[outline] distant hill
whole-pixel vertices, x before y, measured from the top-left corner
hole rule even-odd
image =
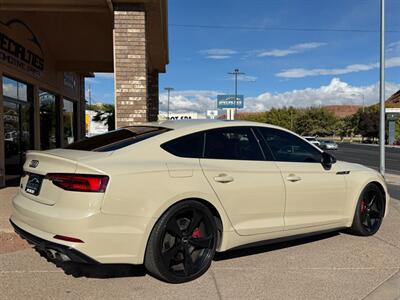
[[[357,105],[331,105],[327,106],[324,106],[322,107],[333,113],[336,117],[341,118],[342,118],[353,115],[363,106]]]

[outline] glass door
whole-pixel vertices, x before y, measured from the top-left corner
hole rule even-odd
[[[7,77],[3,77],[3,95],[4,99],[3,106],[4,136],[5,167],[6,183],[9,184],[13,184],[14,180],[17,182],[22,171],[22,166],[24,162],[26,151],[31,148],[31,141],[32,137],[31,132],[31,106],[30,101],[28,101],[27,85]]]
[[[22,171],[22,165],[24,161],[26,152],[30,147],[30,109],[28,104],[22,104],[11,101],[4,101],[4,112],[3,117],[4,121],[5,165],[6,181],[19,177]]]

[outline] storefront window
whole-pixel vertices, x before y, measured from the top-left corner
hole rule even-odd
[[[57,127],[58,129],[57,115],[56,96],[48,92],[40,90],[39,92],[40,106],[40,144],[42,150],[50,149],[57,147]]]
[[[74,104],[75,103],[67,99],[63,99],[63,121],[64,145],[67,145],[73,143],[75,139],[74,131],[75,129],[74,116],[75,118]]]
[[[12,98],[16,100],[25,101],[27,101],[27,86],[26,84],[7,77],[3,77],[3,95],[6,97]]]

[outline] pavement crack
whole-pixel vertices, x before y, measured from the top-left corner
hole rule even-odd
[[[372,237],[381,241],[391,246],[396,248],[396,249],[400,250],[400,247],[399,246],[388,241],[382,238],[375,235],[373,236]]]
[[[212,269],[210,269],[210,273],[212,278],[217,292],[218,298],[222,300],[222,296],[218,287],[217,280],[216,281],[215,275]]]
[[[395,276],[400,272],[400,270],[397,270],[397,271],[390,275],[381,282],[373,289],[367,294],[361,299],[363,300],[365,299],[377,290],[386,282]]]

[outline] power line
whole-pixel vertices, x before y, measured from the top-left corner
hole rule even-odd
[[[190,24],[182,24],[170,23],[169,25],[170,27],[183,28],[211,29],[225,29],[240,30],[263,31],[284,31],[307,32],[342,32],[365,33],[379,33],[379,30],[360,29],[340,28],[312,28],[290,27],[253,27],[243,26],[221,25],[212,25]],[[385,33],[400,33],[400,30],[386,30]]]

